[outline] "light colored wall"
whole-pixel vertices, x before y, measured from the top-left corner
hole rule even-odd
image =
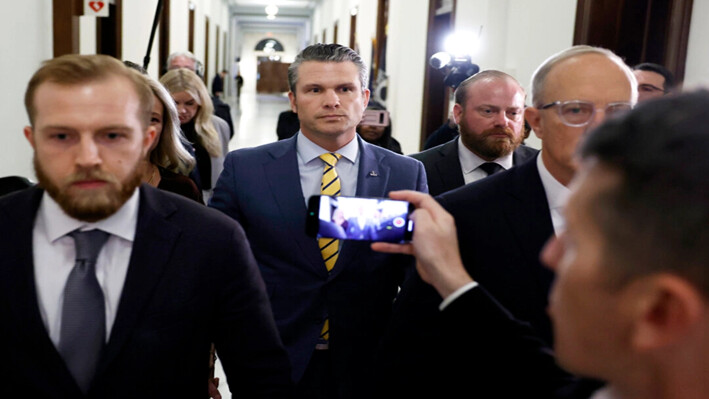
[[[169,53],[177,51],[185,51],[188,49],[189,23],[189,13],[188,0],[170,0],[170,24]]]
[[[389,29],[387,41],[386,72],[389,77],[388,82],[387,107],[390,112],[392,123],[392,134],[401,144],[403,153],[408,154],[418,152],[420,138],[421,112],[423,101],[423,85],[426,62],[426,44],[427,31],[421,27],[427,25],[428,17],[428,11],[427,2],[419,1],[395,0],[390,2],[389,17]],[[411,45],[418,42],[422,45]]]
[[[356,46],[366,65],[371,66],[372,58],[372,42],[376,37],[376,29],[377,7],[378,2],[375,0],[362,1],[358,2],[358,13],[356,21]],[[355,5],[350,6],[347,11]]]
[[[209,17],[209,70],[205,71],[210,85],[215,72],[223,68],[223,37],[220,38],[220,49],[219,60],[216,59],[216,30],[219,25],[221,35],[225,31],[230,35],[230,26],[228,0],[192,0],[195,6],[194,36],[194,54],[204,65],[206,53],[205,40],[206,18]],[[189,38],[189,0],[172,0],[170,14],[170,46],[169,53],[188,50]],[[231,51],[227,45],[229,53],[226,58],[230,58]]]
[[[152,0],[131,1],[123,1],[122,32],[123,32],[122,43],[122,60],[128,60],[143,66],[145,56],[147,49],[154,17],[158,1]],[[148,66],[148,73],[154,77],[158,77],[158,69],[159,61],[158,57],[159,43],[159,33],[156,32],[150,55],[150,62]]]
[[[709,39],[709,24],[705,23],[705,18],[709,13],[709,1],[701,0],[695,0],[693,3],[692,18],[690,26],[684,83],[684,89],[690,89],[698,87],[709,87],[709,51],[707,51],[706,43]]]
[[[79,51],[80,54],[93,54],[96,52],[97,44],[96,36],[97,22],[97,18],[92,16],[80,16],[79,19],[80,23],[79,32],[80,36]]]
[[[0,134],[2,138],[0,148],[0,176],[19,175],[34,179],[32,164],[32,151],[23,134],[23,127],[29,124],[24,105],[24,94],[27,83],[42,61],[51,58],[53,53],[52,30],[52,0],[19,1],[0,15],[0,47],[4,62],[0,62],[0,70],[2,93],[0,111],[0,119],[4,125]]]

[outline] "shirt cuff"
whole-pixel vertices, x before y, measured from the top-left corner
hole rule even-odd
[[[443,300],[439,306],[439,310],[442,311],[451,303],[456,299],[468,291],[480,285],[475,281],[473,281],[467,284],[466,284],[455,291]]]

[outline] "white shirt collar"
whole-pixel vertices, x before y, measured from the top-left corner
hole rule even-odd
[[[329,153],[329,151],[316,144],[299,131],[296,139],[297,141],[297,152],[305,164],[306,164],[317,158],[324,153]],[[352,163],[355,164],[358,154],[359,147],[357,137],[356,135],[349,143],[337,150],[337,152]]]
[[[475,170],[484,163],[488,162],[480,157],[476,154],[468,149],[464,144],[460,135],[458,138],[458,154],[462,170],[465,175]],[[513,165],[513,152],[512,152],[502,157],[498,158],[493,161],[501,166],[506,170],[511,168]]]
[[[570,194],[570,190],[556,179],[548,170],[545,166],[540,152],[537,158],[537,165],[540,177],[546,194],[550,209],[563,209],[566,205]]]
[[[42,198],[38,212],[38,217],[43,218],[44,222],[46,236],[53,242],[58,239],[79,228],[83,230],[99,229],[132,242],[134,239],[137,223],[139,199],[139,189],[136,189],[133,194],[119,210],[107,218],[94,223],[87,222],[75,219],[66,214],[55,200],[45,191]]]

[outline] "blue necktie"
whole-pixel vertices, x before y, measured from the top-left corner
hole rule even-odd
[[[64,297],[60,335],[58,349],[69,370],[80,388],[84,393],[88,392],[105,340],[105,305],[103,293],[96,277],[95,269],[97,257],[109,234],[99,230],[81,232],[77,230],[68,234],[74,238],[76,250],[76,258],[75,265],[68,278],[64,290]]]

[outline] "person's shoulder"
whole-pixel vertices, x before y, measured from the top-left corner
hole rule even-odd
[[[416,166],[421,162],[408,156],[402,155],[385,148],[367,142],[361,139],[362,145],[362,150],[370,153],[384,163],[388,163],[392,165],[401,165]]]
[[[227,156],[227,159],[231,162],[236,162],[237,160],[240,162],[254,162],[258,163],[282,156],[289,151],[296,151],[295,143],[296,137],[292,137],[287,139],[277,141],[253,147],[242,148],[231,151]]]
[[[219,231],[223,229],[232,230],[237,222],[219,211],[175,193],[155,188],[144,184],[140,187],[141,193],[141,206],[147,206],[151,212],[157,215],[162,215],[166,220],[190,231],[206,230]]]
[[[212,115],[212,121],[217,129],[228,129],[228,123],[222,118],[216,115]]]
[[[418,153],[412,154],[410,156],[416,159],[423,161],[428,160],[435,157],[439,157],[446,152],[450,150],[450,148],[456,145],[457,138],[454,139],[439,145],[426,149]]]
[[[439,195],[437,198],[447,208],[453,208],[457,206],[467,207],[474,203],[498,203],[502,191],[507,190],[512,185],[516,184],[518,171],[516,166],[508,170],[462,186]]]
[[[17,207],[24,206],[28,204],[32,204],[34,205],[38,204],[44,191],[36,185],[34,185],[29,187],[13,191],[0,196],[0,211],[11,212]]]
[[[517,147],[514,152],[517,156],[521,158],[523,162],[533,157],[540,152],[539,151],[539,150],[535,148],[522,144]]]

